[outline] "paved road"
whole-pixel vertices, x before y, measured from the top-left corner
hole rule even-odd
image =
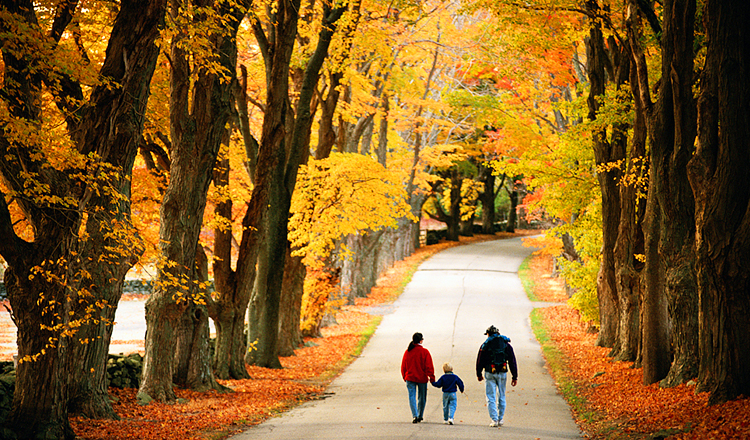
[[[534,305],[526,298],[516,270],[530,250],[522,246],[520,239],[509,239],[456,247],[443,251],[423,263],[401,296],[389,310],[362,354],[327,390],[332,396],[326,399],[307,403],[231,438],[237,440],[348,439],[563,439],[582,438],[572,419],[569,408],[556,391],[553,381],[545,369],[539,346],[531,332],[528,316]],[[452,362],[455,371],[466,383],[466,392],[459,397],[454,426],[442,424],[442,393],[438,388],[429,387],[424,423],[413,424],[407,400],[407,391],[400,375],[400,361],[413,333],[418,331],[424,334],[424,346],[431,352],[437,373],[444,361]],[[490,428],[484,395],[484,382],[477,382],[474,371],[477,350],[485,338],[484,331],[492,323],[511,339],[519,365],[518,387],[508,387],[508,404],[503,428]]]

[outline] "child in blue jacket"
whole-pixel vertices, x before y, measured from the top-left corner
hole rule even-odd
[[[446,362],[442,367],[445,374],[441,376],[438,380],[430,383],[435,387],[442,388],[443,394],[443,401],[444,423],[446,424],[453,425],[453,420],[457,405],[457,389],[462,393],[464,392],[464,383],[458,376],[453,373],[453,368],[450,363]]]

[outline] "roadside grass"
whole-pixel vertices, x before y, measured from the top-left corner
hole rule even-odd
[[[519,277],[521,280],[524,289],[529,300],[533,302],[538,302],[542,300],[536,295],[535,289],[536,285],[531,274],[531,270],[530,263],[534,256],[533,254],[527,257],[522,263],[519,267],[518,272]]]
[[[536,308],[531,313],[530,317],[532,330],[542,349],[543,355],[546,360],[548,369],[556,384],[560,393],[566,401],[571,407],[574,413],[587,424],[599,420],[603,417],[594,411],[589,410],[588,401],[578,393],[577,384],[566,374],[567,368],[562,351],[557,346],[551,338],[549,329],[545,323],[542,309]]]

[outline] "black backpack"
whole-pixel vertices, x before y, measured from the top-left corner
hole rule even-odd
[[[497,343],[493,342],[493,347],[490,347],[489,353],[490,357],[490,365],[489,369],[491,373],[508,372],[507,361],[505,351],[507,344],[503,336],[496,337]]]

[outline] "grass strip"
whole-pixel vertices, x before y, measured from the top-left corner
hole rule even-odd
[[[566,372],[567,368],[563,354],[550,335],[550,331],[544,321],[544,316],[541,309],[537,308],[532,311],[530,317],[532,330],[542,349],[543,355],[546,360],[548,369],[556,384],[560,393],[572,409],[578,418],[589,424],[598,418],[596,412],[588,410],[588,401],[577,393],[577,387],[575,382],[569,378]]]
[[[519,267],[518,271],[518,275],[521,280],[522,284],[527,296],[530,301],[535,302],[541,301],[539,297],[535,294],[535,290],[536,286],[532,276],[531,271],[530,263],[534,257],[532,253],[523,261]]]

